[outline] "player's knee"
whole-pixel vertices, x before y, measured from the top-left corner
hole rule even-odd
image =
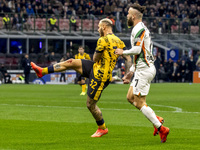
[[[75,59],[72,58],[67,60],[63,63],[72,64],[73,63]]]
[[[127,95],[127,99],[129,103],[133,104],[134,100],[134,97],[131,97],[128,93]]]

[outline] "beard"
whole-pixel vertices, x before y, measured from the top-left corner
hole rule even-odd
[[[133,21],[130,17],[129,19],[128,17],[127,22],[128,27],[132,27],[133,25]]]
[[[102,27],[99,31],[100,35],[101,38],[102,36],[103,38],[104,34]]]

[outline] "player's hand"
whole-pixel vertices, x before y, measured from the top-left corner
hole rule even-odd
[[[131,71],[127,73],[122,79],[124,84],[129,84],[134,73],[134,72]]]
[[[122,78],[124,84],[129,84],[130,82],[130,80],[126,79],[124,79]]]
[[[119,55],[123,55],[123,50],[118,48],[118,49],[115,50],[115,54]]]

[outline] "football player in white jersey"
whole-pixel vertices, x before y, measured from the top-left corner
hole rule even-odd
[[[144,115],[154,126],[154,131],[153,135],[155,136],[159,133],[161,140],[162,143],[166,142],[167,138],[167,136],[169,133],[169,128],[165,127],[162,125],[164,121],[162,117],[156,116],[154,112],[146,103],[146,96],[148,95],[150,87],[150,84],[154,77],[156,73],[156,70],[154,64],[154,60],[152,52],[152,44],[149,30],[147,28],[142,21],[143,13],[146,8],[147,7],[141,6],[138,4],[134,3],[134,4],[130,6],[129,11],[128,9],[127,22],[128,26],[133,26],[132,32],[131,35],[131,42],[132,48],[128,50],[116,49],[115,53],[121,55],[133,55],[133,64],[131,68],[130,67],[130,72],[123,78],[124,82],[125,83],[129,83],[129,81],[133,74],[134,72],[134,77],[131,84],[127,94],[127,97],[128,101],[141,111]]]

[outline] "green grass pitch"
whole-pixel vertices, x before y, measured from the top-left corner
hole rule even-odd
[[[192,84],[186,83],[185,84],[165,83],[160,84],[152,84],[147,100],[148,105],[153,108],[157,115],[162,116],[165,120],[164,125],[170,127],[170,133],[166,143],[160,143],[160,136],[153,137],[153,125],[143,116],[141,112],[127,102],[126,95],[129,85],[121,85],[111,84],[104,91],[98,104],[102,111],[105,122],[109,130],[108,134],[100,138],[93,138],[89,137],[96,131],[97,126],[92,116],[86,106],[86,96],[80,96],[81,87],[77,85],[6,85],[4,84],[0,85],[0,150],[75,150],[134,150],[195,150],[200,149],[200,84]]]

